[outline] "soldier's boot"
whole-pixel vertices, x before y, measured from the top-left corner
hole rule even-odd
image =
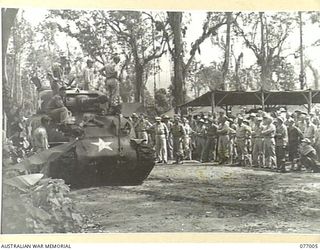
[[[244,166],[244,160],[243,159],[239,159],[239,162],[238,160],[237,166]]]
[[[280,166],[279,171],[281,173],[285,173],[286,172],[285,163],[286,162],[282,162]]]
[[[176,154],[175,160],[174,164],[180,164],[180,155]]]
[[[245,158],[245,166],[250,167],[252,167],[252,161],[250,156],[248,155],[246,155]]]

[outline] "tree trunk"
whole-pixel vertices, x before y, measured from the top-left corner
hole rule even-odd
[[[10,100],[9,95],[10,95],[8,85],[7,75],[6,68],[6,59],[8,43],[10,35],[11,29],[14,24],[15,19],[18,12],[18,9],[3,8],[1,9],[2,31],[2,81],[3,99],[4,97],[3,104],[4,111],[8,113],[12,105],[10,105],[9,100]]]
[[[173,37],[174,51],[172,57],[173,57],[174,69],[173,85],[174,103],[176,109],[176,111],[178,106],[184,103],[184,90],[183,88],[185,79],[184,78],[183,48],[182,35],[182,12],[168,12],[168,17],[169,23],[173,33]]]
[[[312,66],[310,61],[307,61],[306,64],[307,68],[308,66],[312,72],[314,79],[314,89],[318,90],[319,88],[319,74],[318,70],[314,67]]]
[[[135,64],[135,84],[136,88],[135,95],[135,102],[140,102],[143,100],[141,100],[143,88],[143,80],[144,70],[142,66],[142,65],[137,62]]]
[[[302,13],[303,12],[299,11],[299,22],[300,40],[300,45],[299,49],[300,53],[300,76],[299,74],[300,88],[303,89],[304,89],[305,85],[305,78],[304,67],[303,50],[303,26],[302,17]]]
[[[241,84],[239,74],[239,72],[241,60],[243,57],[243,53],[241,52],[237,59],[235,63],[235,75],[236,89],[239,90],[241,89]]]
[[[230,49],[231,28],[232,14],[232,12],[226,12],[227,20],[226,40],[226,44],[225,51],[224,61],[222,69],[222,82],[220,88],[221,90],[225,90],[225,81],[228,71],[229,67]]]
[[[264,90],[266,86],[266,77],[267,79],[266,73],[267,75],[266,68],[266,59],[265,42],[264,29],[264,25],[263,18],[264,12],[259,12],[259,16],[261,28],[261,51],[260,55],[259,62],[261,69],[261,89]]]
[[[5,9],[3,8],[1,9],[2,25],[2,57],[4,58],[6,55],[8,44],[9,39],[12,26],[14,25],[14,21],[18,12],[18,9],[9,8]]]

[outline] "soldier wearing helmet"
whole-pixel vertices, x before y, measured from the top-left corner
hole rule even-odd
[[[220,118],[220,122],[219,126],[217,130],[217,134],[219,137],[218,142],[218,146],[219,164],[223,164],[227,162],[229,159],[229,146],[230,142],[229,133],[230,128],[226,122],[227,121],[227,117],[223,115],[221,115]]]
[[[243,166],[245,166],[246,162],[251,166],[251,160],[249,155],[247,146],[247,142],[251,135],[251,129],[249,125],[244,123],[244,121],[243,117],[239,116],[237,122],[238,120],[238,125],[236,131],[236,143],[238,155],[239,160],[238,165]]]
[[[276,151],[277,167],[279,171],[284,172],[285,172],[285,156],[286,148],[288,141],[288,134],[286,125],[284,124],[284,120],[279,114],[276,121],[276,130],[275,139]]]
[[[156,123],[153,126],[155,133],[155,144],[158,161],[158,163],[167,163],[167,137],[169,133],[167,126],[162,122],[161,121],[161,117],[156,117],[155,119]]]
[[[195,138],[197,139],[196,148],[197,156],[198,158],[201,162],[204,161],[205,151],[205,145],[206,141],[207,129],[205,122],[206,121],[202,118],[201,117],[198,121],[196,132],[197,137]]]
[[[183,124],[185,131],[185,135],[183,137],[183,144],[184,158],[188,160],[191,160],[192,158],[191,138],[191,133],[192,135],[193,131],[190,126],[189,123],[188,119],[185,116],[183,119]]]
[[[170,134],[172,135],[173,143],[173,152],[175,159],[175,163],[178,164],[179,164],[182,159],[183,155],[183,147],[182,145],[183,141],[183,137],[185,134],[185,130],[183,126],[180,121],[180,119],[178,115],[175,115],[173,124],[170,130]]]
[[[144,117],[146,116],[142,113],[141,113],[136,126],[137,138],[139,139],[143,139],[145,144],[147,144],[149,143],[149,139],[148,132],[149,128],[153,125]]]
[[[209,162],[214,160],[214,158],[216,146],[217,132],[218,126],[215,120],[212,116],[208,118],[207,133],[207,135],[205,143],[205,149],[203,159],[204,162]]]
[[[263,137],[261,133],[263,129],[262,122],[263,118],[261,117],[257,117],[255,121],[255,125],[252,132],[252,161],[253,167],[262,167],[264,164],[263,142]]]
[[[275,141],[274,136],[275,138],[276,129],[275,125],[273,123],[273,119],[271,116],[267,115],[263,117],[264,128],[261,132],[261,134],[264,138],[264,146],[265,162],[266,166],[264,167],[272,169],[276,167],[276,162],[275,145]]]
[[[304,138],[308,138],[311,142],[312,145],[314,142],[316,131],[316,126],[311,122],[311,118],[308,116],[306,116],[305,119],[305,128],[303,132],[304,132]]]
[[[173,158],[173,149],[172,144],[173,146],[172,135],[170,134],[168,134],[167,139],[167,156],[169,160],[172,160]],[[163,115],[162,117],[162,121],[166,126],[168,130],[169,131],[170,131],[173,123],[172,122],[171,120],[170,122],[170,117],[167,115]]]
[[[109,106],[117,106],[121,101],[120,94],[120,90],[118,70],[120,59],[120,57],[116,55],[112,59],[112,61],[104,65],[104,67],[99,70],[100,74],[105,77],[105,88],[108,94],[109,100]]]
[[[137,114],[136,113],[132,113],[131,117],[132,123],[132,125],[134,129],[136,138],[138,138],[138,134],[137,127],[139,119],[137,118],[139,118]]]
[[[47,75],[50,81],[51,88],[53,92],[54,95],[58,93],[60,88],[63,87],[71,85],[74,80],[74,77],[70,76],[71,68],[70,62],[65,54],[66,53],[61,53],[60,56],[60,62],[53,63],[52,68],[51,67],[52,72]]]
[[[299,128],[295,125],[295,123],[294,119],[290,118],[289,118],[287,122],[288,126],[288,146],[289,156],[289,160],[291,163],[291,169],[294,169],[295,163],[296,163],[298,158],[299,158],[298,148],[300,143],[303,138],[303,134]]]
[[[58,123],[63,123],[66,121],[69,112],[64,103],[66,89],[65,87],[61,87],[58,93],[54,95],[48,103],[47,107],[48,109],[48,114],[50,118],[54,121]]]

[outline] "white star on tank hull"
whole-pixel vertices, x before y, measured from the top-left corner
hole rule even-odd
[[[99,152],[103,150],[103,149],[107,149],[113,151],[113,149],[109,146],[113,143],[111,142],[107,142],[103,141],[100,137],[98,142],[92,142],[91,144],[98,146],[98,150]]]

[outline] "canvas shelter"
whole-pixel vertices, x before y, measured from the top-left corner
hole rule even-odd
[[[211,106],[213,112],[216,106],[224,106],[247,105],[261,105],[263,110],[264,110],[266,106],[277,105],[307,105],[308,112],[310,113],[312,104],[316,103],[320,103],[320,90],[314,90],[308,89],[310,90],[284,91],[242,91],[222,91],[218,90],[210,91],[195,99],[180,106],[183,107],[190,107]]]

